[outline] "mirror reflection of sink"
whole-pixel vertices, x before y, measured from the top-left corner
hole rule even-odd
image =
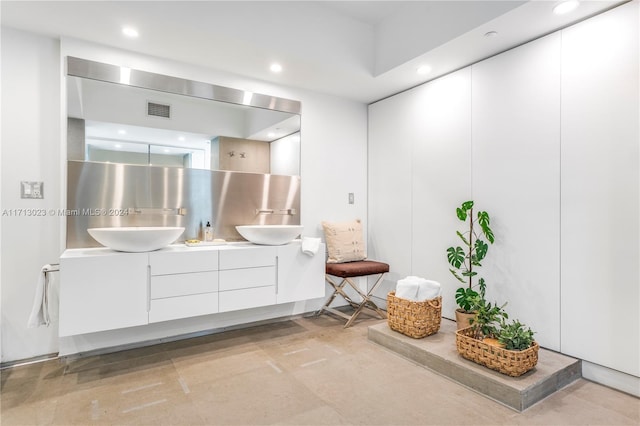
[[[247,240],[255,244],[266,245],[282,245],[290,242],[300,235],[304,227],[301,225],[244,225],[242,226],[236,226],[237,231]]]
[[[111,227],[107,228],[91,228],[87,229],[88,233],[97,241],[101,244],[114,250],[126,252],[144,252],[157,250],[167,246],[174,242],[184,231],[185,227]]]

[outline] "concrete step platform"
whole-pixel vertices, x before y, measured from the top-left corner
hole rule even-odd
[[[456,322],[443,318],[439,333],[420,339],[415,339],[391,330],[386,322],[368,327],[368,339],[394,352],[431,370],[478,392],[517,411],[522,411],[551,394],[581,377],[581,361],[549,350],[540,349],[537,366],[522,376],[513,378],[482,366],[461,357],[457,352],[455,340]]]

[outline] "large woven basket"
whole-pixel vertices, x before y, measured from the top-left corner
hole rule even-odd
[[[414,338],[420,338],[437,333],[440,327],[441,321],[441,297],[419,302],[396,297],[394,291],[388,293],[387,300],[387,315],[389,327],[393,330]]]
[[[456,342],[458,353],[465,358],[484,366],[510,376],[517,377],[534,368],[538,360],[538,355],[539,345],[534,341],[531,347],[522,351],[514,351],[487,344],[480,340],[473,338],[473,327],[469,327],[456,331]]]

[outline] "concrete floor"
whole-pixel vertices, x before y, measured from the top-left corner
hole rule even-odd
[[[581,379],[520,413],[516,412],[409,361],[367,340],[367,327],[381,322],[362,316],[352,328],[343,330],[341,320],[324,315],[318,318],[304,318],[105,355],[76,359],[54,360],[6,369],[1,372],[1,394],[0,421],[1,425],[69,425],[76,424],[195,425],[242,424],[327,425],[342,424],[374,425],[435,424],[478,425],[482,424],[595,425],[640,425],[640,399]]]

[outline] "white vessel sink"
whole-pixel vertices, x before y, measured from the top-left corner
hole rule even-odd
[[[244,225],[242,226],[236,226],[237,231],[247,240],[255,244],[266,245],[282,245],[290,242],[300,235],[303,230],[303,225]]]
[[[126,252],[144,252],[157,250],[167,246],[174,242],[184,231],[185,227],[110,227],[108,228],[91,228],[87,230],[92,237],[101,244],[114,250]]]

